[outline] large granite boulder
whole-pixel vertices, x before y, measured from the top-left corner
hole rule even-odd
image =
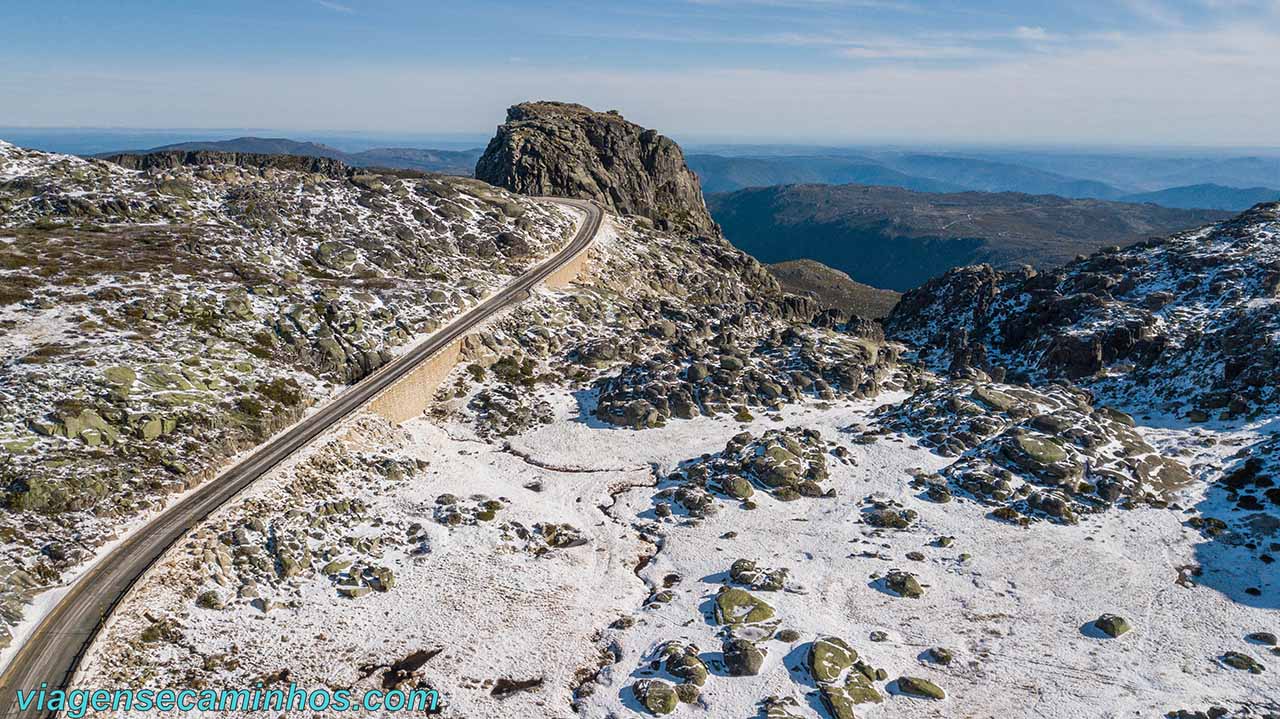
[[[663,135],[630,122],[615,112],[597,112],[578,104],[541,101],[518,104],[508,109],[507,122],[500,126],[476,165],[475,176],[489,183],[529,195],[544,195],[592,199],[619,213],[647,217],[660,228],[704,235],[719,235],[719,231],[706,209],[697,177],[687,168],[680,146]]]

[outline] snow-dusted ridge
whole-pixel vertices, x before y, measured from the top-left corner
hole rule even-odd
[[[0,252],[0,447],[0,469],[9,509],[0,519],[8,549],[0,573],[0,644],[24,613],[23,604],[85,561],[136,517],[153,511],[215,472],[226,459],[297,419],[310,405],[368,373],[558,248],[573,233],[574,214],[556,205],[539,204],[465,179],[384,175],[330,168],[327,173],[281,169],[271,159],[132,170],[108,163],[0,145],[0,226],[8,237]]]

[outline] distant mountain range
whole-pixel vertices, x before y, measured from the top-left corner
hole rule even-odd
[[[483,148],[457,151],[413,148],[376,148],[358,152],[346,152],[327,145],[311,142],[301,142],[283,138],[242,137],[228,140],[177,143],[141,150],[123,151],[131,153],[147,153],[171,151],[211,151],[268,154],[281,154],[334,159],[356,167],[382,167],[418,170],[453,175],[471,176]],[[112,151],[99,156],[120,154]]]
[[[1280,190],[1261,187],[1247,188],[1236,188],[1211,183],[1172,188],[1154,192],[1127,195],[1121,199],[1127,202],[1150,203],[1171,208],[1200,208],[1237,211],[1247,209],[1257,204],[1280,200]]]
[[[1015,193],[980,193],[929,194],[893,187],[852,185],[791,185],[740,190],[706,197],[711,213],[731,242],[767,264],[808,257],[848,274],[853,280],[880,288],[904,291],[954,267],[986,262],[1005,269],[1023,264],[1049,268],[1105,246],[1124,245],[1225,219],[1230,213],[1211,210],[1173,209],[1152,205]]]
[[[689,166],[698,174],[705,193],[728,192],[747,188],[792,184],[851,184],[892,186],[922,192],[1017,192],[1077,199],[1096,199],[1155,204],[1173,208],[1196,208],[1241,211],[1261,202],[1280,199],[1280,191],[1263,187],[1241,188],[1212,183],[1205,183],[1141,192],[1091,179],[1082,179],[1022,164],[953,155],[910,153],[877,153],[873,155],[844,154],[783,156],[779,155],[740,156],[699,154],[688,156]],[[1267,158],[1243,159],[1234,163],[1249,171],[1247,177],[1267,174]],[[1203,171],[1220,174],[1226,170],[1227,161],[1219,161],[1218,167],[1200,166]],[[1194,176],[1190,168],[1183,167],[1179,176]],[[1162,164],[1153,171],[1168,171]]]
[[[702,154],[688,156],[687,164],[699,177],[704,193],[729,192],[746,188],[793,184],[854,184],[895,186],[922,192],[954,192],[970,189],[957,184],[903,173],[867,158],[853,157],[798,156],[790,157],[738,157]]]
[[[1215,184],[1238,188],[1261,187],[1280,187],[1280,156],[1275,149],[1257,155],[1229,156],[1218,150],[1185,151],[1177,156],[1164,153],[1105,153],[1064,150],[1045,151],[990,150],[955,154],[964,157],[973,157],[1023,166],[1072,177],[1089,178],[1112,186],[1126,189],[1127,193],[1150,192],[1168,188],[1207,184]]]

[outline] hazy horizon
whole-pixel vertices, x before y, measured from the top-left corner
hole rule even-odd
[[[114,151],[150,149],[157,146],[187,142],[221,141],[246,137],[281,139],[322,144],[347,152],[386,147],[405,147],[448,150],[483,148],[492,135],[483,132],[435,133],[388,132],[336,129],[314,131],[282,128],[236,127],[191,127],[16,126],[0,126],[0,139],[20,145],[26,140],[33,149],[74,154],[94,154]],[[1280,155],[1280,146],[1182,145],[962,142],[914,142],[908,139],[888,140],[790,142],[767,138],[684,137],[663,132],[681,144],[687,153],[744,155],[751,154],[815,154],[832,151],[849,152],[860,150],[962,152],[967,150],[989,152],[1028,152],[1166,157]],[[124,146],[131,141],[137,146]]]

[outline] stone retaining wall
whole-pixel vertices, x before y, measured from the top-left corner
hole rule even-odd
[[[465,334],[431,356],[376,396],[366,405],[365,410],[375,412],[397,425],[420,415],[427,409],[436,390],[459,360],[463,343],[466,338]],[[544,280],[545,285],[553,289],[560,289],[574,282],[588,265],[590,256],[589,247],[581,251]]]

